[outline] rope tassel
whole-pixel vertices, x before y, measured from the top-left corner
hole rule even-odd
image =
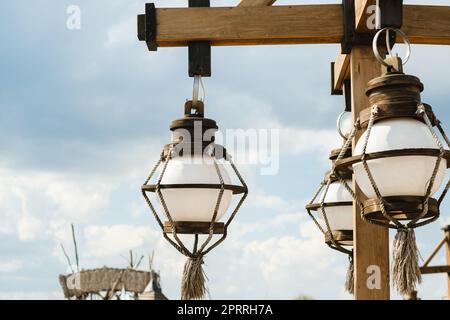
[[[186,261],[183,272],[182,283],[181,282],[182,295],[181,300],[198,300],[203,299],[207,291],[206,284],[207,278],[202,266],[204,264],[202,255],[198,257],[190,258]]]
[[[420,254],[416,242],[414,229],[409,228],[407,229],[399,229],[395,237],[393,245],[393,283],[398,292],[404,295],[410,294],[411,292],[416,291],[417,284],[420,284],[422,280],[419,265],[419,260]]]
[[[345,289],[348,293],[353,294],[354,294],[354,265],[353,260],[351,257],[350,260],[349,266],[347,272],[346,280],[345,285]]]

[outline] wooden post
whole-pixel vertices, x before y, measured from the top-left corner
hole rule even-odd
[[[365,222],[361,219],[359,207],[354,204],[354,246],[355,286],[355,299],[360,300],[387,300],[390,298],[389,275],[389,236],[388,229],[370,224]],[[358,118],[360,111],[369,106],[365,92],[368,81],[380,75],[381,67],[379,63],[374,57],[371,46],[356,46],[352,48],[350,66],[352,91],[352,112],[354,121]],[[354,148],[362,132],[360,131],[353,141]],[[355,190],[358,198],[362,197],[361,191],[357,189],[354,181]]]
[[[446,240],[446,258],[447,266],[450,266],[450,225],[449,225],[444,228]],[[450,301],[450,273],[447,273],[448,291],[447,299],[449,299]]]

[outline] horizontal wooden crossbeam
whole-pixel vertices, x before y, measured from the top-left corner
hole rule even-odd
[[[160,8],[156,10],[157,31],[156,40],[159,47],[166,47],[185,46],[190,41],[209,40],[215,46],[289,44],[334,43],[340,43],[343,34],[342,17],[342,10],[340,5],[304,5],[302,6],[265,6],[249,7],[245,6],[231,7],[191,8]]]
[[[156,39],[158,46],[167,47],[186,46],[189,41],[208,40],[212,41],[212,45],[221,46],[248,45],[303,44],[340,43],[343,35],[343,21],[341,5],[335,4],[325,5],[269,6],[249,6],[227,7],[197,8],[157,8],[156,13],[157,26]],[[408,35],[412,43],[450,45],[450,6],[404,5],[404,25],[403,29]]]

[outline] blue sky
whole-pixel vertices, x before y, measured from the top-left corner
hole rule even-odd
[[[56,276],[67,271],[67,264],[59,247],[60,242],[71,249],[70,223],[75,223],[78,236],[81,265],[85,268],[107,265],[121,267],[127,263],[121,256],[131,250],[145,255],[155,249],[155,267],[161,271],[163,290],[171,298],[179,297],[179,284],[184,258],[165,243],[139,192],[139,188],[170,134],[168,128],[170,121],[182,115],[184,101],[191,96],[192,81],[187,75],[187,48],[164,48],[153,54],[136,38],[135,15],[143,11],[145,1],[108,0],[87,1],[39,0],[31,2],[3,0],[0,12],[0,57],[0,181],[0,298],[63,298]],[[343,106],[342,98],[329,95],[329,64],[336,56],[338,45],[212,48],[213,77],[205,80],[207,96],[206,115],[218,121],[220,128],[271,128],[280,130],[281,146],[279,174],[272,176],[261,176],[257,165],[245,165],[240,167],[249,184],[251,195],[231,228],[228,240],[205,258],[211,296],[218,299],[290,299],[301,294],[330,299],[349,299],[343,288],[348,258],[328,249],[303,209],[329,165],[327,152],[338,144],[335,121]],[[409,73],[419,76],[425,84],[423,100],[431,104],[447,129],[450,117],[447,106],[450,96],[450,48],[439,46],[413,46],[413,57],[405,69]],[[439,221],[418,231],[418,242],[425,257],[443,236],[439,228],[450,221],[447,200]],[[425,276],[419,294],[425,299],[439,299],[446,295],[445,275]],[[81,7],[81,30],[66,29],[67,7],[73,4]],[[157,6],[185,6],[187,1],[156,1]],[[216,5],[234,5],[238,1],[214,1]],[[278,4],[308,3],[304,1],[279,1]],[[434,1],[426,3],[450,5],[450,1]]]

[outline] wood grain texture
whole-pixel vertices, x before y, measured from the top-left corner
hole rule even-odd
[[[350,55],[348,54],[338,54],[335,61],[334,68],[334,82],[333,86],[334,90],[343,90],[343,86],[344,80],[349,79],[350,79]]]
[[[370,224],[363,221],[360,215],[360,210],[358,206],[354,204],[353,208],[354,214],[354,252],[355,274],[355,299],[360,300],[388,300],[390,297],[389,280],[389,236],[388,229]],[[351,55],[350,68],[352,83],[352,108],[353,120],[355,121],[358,116],[360,111],[368,106],[368,99],[364,92],[368,81],[380,75],[381,67],[373,55],[371,47],[366,47],[355,46],[352,51]],[[371,289],[366,285],[369,278],[368,269],[369,266],[376,266],[380,268],[381,274],[381,287],[378,289]],[[357,196],[361,199],[363,195],[354,181],[354,185]],[[353,141],[353,151],[359,138],[362,133],[360,131]]]
[[[273,4],[276,0],[241,0],[241,2],[237,5],[239,6],[250,7],[265,6],[269,6]]]
[[[404,6],[404,21],[402,29],[408,36],[412,44],[431,44],[450,45],[450,6],[436,6],[414,5]]]
[[[268,6],[215,7],[211,8],[158,8],[156,12],[157,20],[157,42],[159,47],[167,47],[186,46],[189,41],[209,40],[216,46],[253,45],[298,44],[340,43],[343,35],[342,8],[339,4],[326,5]],[[450,6],[404,5],[404,29],[413,44],[435,44],[450,45]]]
[[[343,33],[341,5],[305,5],[303,6],[281,6],[247,7],[179,8],[163,8],[157,9],[157,42],[159,47],[185,46],[190,41],[211,40],[213,45],[253,45],[278,44],[340,43]]]

